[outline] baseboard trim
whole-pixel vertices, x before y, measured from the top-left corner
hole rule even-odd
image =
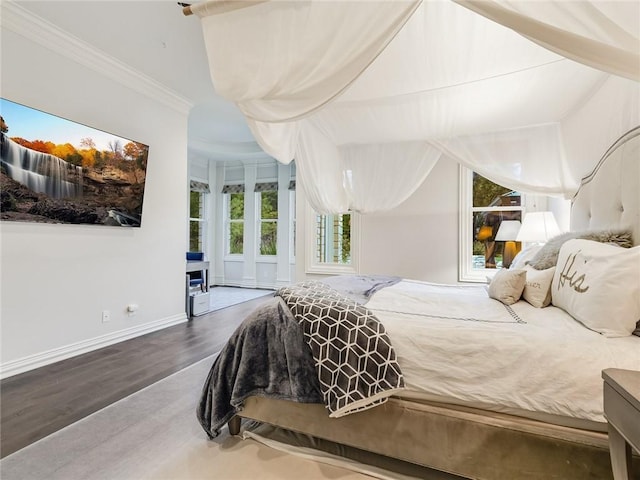
[[[152,322],[103,335],[79,342],[0,364],[0,380],[82,354],[108,346],[146,334],[188,321],[185,313],[181,313]]]

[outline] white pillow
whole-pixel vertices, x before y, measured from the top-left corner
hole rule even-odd
[[[526,276],[526,281],[523,293],[523,298],[529,303],[535,307],[540,308],[548,306],[551,302],[551,285],[553,280],[556,267],[552,267],[545,270],[538,270],[530,266],[525,266]]]
[[[511,305],[519,300],[522,294],[525,285],[526,277],[526,270],[513,270],[504,268],[499,270],[490,281],[488,292],[489,297],[498,300],[507,305]]]
[[[640,247],[627,248],[581,239],[574,239],[568,241],[561,247],[551,289],[553,305],[562,308],[587,327],[608,337],[631,336],[640,317]]]
[[[524,268],[527,262],[533,259],[533,258],[538,252],[542,247],[542,245],[534,244],[536,245],[531,245],[523,249],[516,255],[511,264],[510,269],[520,269]]]

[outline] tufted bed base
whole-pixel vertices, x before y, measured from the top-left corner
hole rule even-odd
[[[500,480],[541,479],[579,480],[612,479],[607,434],[554,425],[504,414],[434,403],[409,401],[394,397],[377,408],[328,421],[325,406],[316,404],[301,404],[279,400],[251,397],[246,402],[242,413],[244,417],[363,450],[474,479]],[[640,475],[640,458],[634,457],[633,468],[636,475]],[[239,418],[229,424],[234,433],[239,432]]]

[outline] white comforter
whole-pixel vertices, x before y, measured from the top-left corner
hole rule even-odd
[[[384,324],[398,356],[398,361],[405,377],[407,395],[447,401],[514,414],[533,412],[549,415],[604,423],[602,394],[603,382],[600,371],[607,368],[640,369],[640,337],[607,338],[586,328],[561,309],[552,306],[538,310],[523,300],[509,307],[488,297],[485,286],[438,285],[414,281],[403,281],[376,293],[367,305]]]

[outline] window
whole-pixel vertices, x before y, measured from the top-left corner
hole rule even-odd
[[[257,209],[260,213],[258,233],[259,231],[259,254],[272,256],[277,255],[277,233],[278,211],[278,192],[273,189],[268,191],[262,191],[258,192],[257,199],[259,204]]]
[[[243,191],[236,193],[229,193],[225,194],[226,200],[226,214],[227,231],[226,253],[230,255],[243,255],[244,221],[244,204],[245,196]]]
[[[358,228],[358,218],[355,214],[349,213],[330,215],[318,214],[310,209],[311,215],[310,229],[308,235],[310,239],[310,243],[307,248],[308,257],[307,268],[308,273],[357,273],[357,265],[354,246],[357,242]]]
[[[316,261],[320,263],[351,264],[351,249],[350,245],[351,235],[351,214],[342,214],[340,215],[316,215]]]
[[[521,194],[506,187],[497,184],[468,169],[461,167],[460,190],[461,194],[460,205],[460,254],[459,281],[486,281],[486,276],[502,266],[504,242],[496,241],[495,237],[503,220],[517,220],[522,221],[524,199]]]
[[[189,212],[189,251],[201,252],[204,251],[206,243],[207,221],[207,205],[209,189],[208,184],[195,181],[190,181]]]

